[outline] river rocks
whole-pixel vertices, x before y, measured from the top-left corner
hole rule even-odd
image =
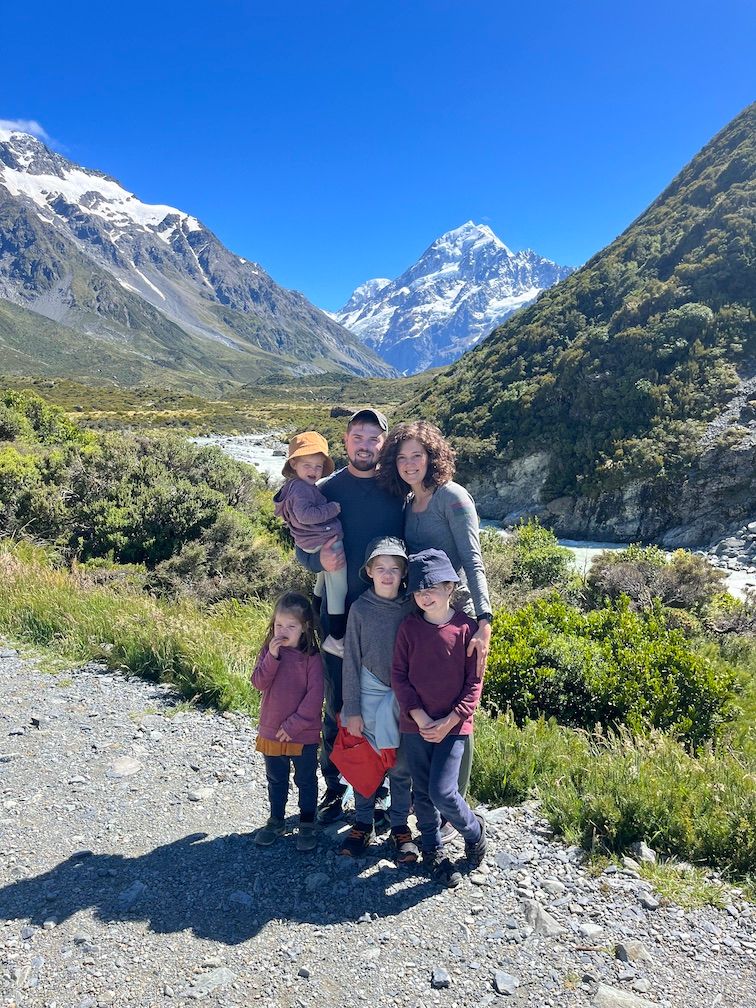
[[[642,841],[631,844],[630,850],[636,860],[642,863],[655,864],[657,859],[655,851],[646,844],[645,841]]]
[[[495,974],[493,983],[496,993],[502,995],[514,995],[520,982],[512,975],[501,970],[497,970]]]
[[[615,947],[615,954],[618,959],[625,962],[635,962],[639,961],[652,962],[652,957],[646,946],[640,941],[629,940],[624,942],[618,943]]]
[[[529,925],[537,932],[546,936],[553,937],[564,933],[566,929],[549,913],[538,903],[532,899],[524,899],[523,906],[525,917]]]
[[[431,986],[435,989],[445,989],[451,987],[451,979],[447,970],[442,968],[436,968],[432,970],[431,979]]]
[[[738,528],[735,534],[724,537],[706,550],[707,558],[716,566],[726,571],[737,571],[753,575],[753,583],[756,584],[756,521],[750,521]]]
[[[143,768],[143,764],[133,757],[124,756],[111,763],[108,770],[109,775],[115,779],[130,777],[138,773]]]

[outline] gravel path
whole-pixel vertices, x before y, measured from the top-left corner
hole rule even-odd
[[[265,784],[261,758],[253,755],[254,729],[245,717],[182,708],[171,688],[113,675],[94,665],[57,675],[42,673],[8,647],[0,649],[0,688],[4,700],[0,723],[0,1002],[8,1007],[83,1008],[106,1005],[172,1008],[205,1000],[220,1006],[448,1006],[485,1006],[495,1002],[539,1006],[749,1006],[756,1004],[756,908],[744,902],[687,913],[659,902],[633,869],[593,877],[580,866],[580,851],[557,843],[529,805],[488,812],[493,843],[487,864],[454,892],[441,890],[418,872],[395,868],[381,844],[365,862],[334,857],[335,826],[323,832],[315,854],[298,855],[289,835],[268,851],[254,847],[248,834],[265,819]]]

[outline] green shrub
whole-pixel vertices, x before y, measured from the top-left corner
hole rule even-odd
[[[665,606],[701,612],[722,591],[724,574],[712,566],[705,557],[682,550],[676,550],[668,560],[663,550],[655,546],[645,547],[635,544],[624,550],[604,551],[593,560],[587,580],[587,601],[593,605],[599,605],[606,599],[617,599],[623,595],[628,597],[636,608],[647,609],[659,598]]]
[[[251,598],[272,600],[285,590],[293,589],[308,591],[312,586],[312,578],[302,566],[270,536],[260,534],[260,530],[252,520],[228,507],[220,515],[214,524],[203,532],[197,540],[185,544],[176,555],[156,566],[149,576],[149,586],[157,594],[175,598],[185,594],[203,602],[213,602],[234,598],[241,600]]]
[[[670,731],[694,746],[715,736],[721,725],[731,714],[734,675],[724,663],[716,664],[694,652],[680,631],[668,629],[660,608],[640,613],[633,612],[627,599],[586,614],[557,597],[532,603],[513,613],[498,612],[494,621],[483,702],[493,711],[511,710],[518,723],[535,716],[555,717],[560,724],[591,729],[596,723],[611,726],[627,725],[637,733],[654,728]]]
[[[481,546],[492,603],[495,610],[502,607],[509,608],[521,605],[523,601],[541,595],[543,591],[555,588],[566,589],[573,576],[570,551],[559,545],[553,532],[543,527],[535,518],[519,525],[510,535],[504,536],[494,529],[486,528],[481,531]]]

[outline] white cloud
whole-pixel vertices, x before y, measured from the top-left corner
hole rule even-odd
[[[22,119],[12,120],[0,119],[0,129],[12,131],[19,131],[33,135],[47,144],[54,144],[55,142],[47,133],[43,126],[35,120],[28,120]]]

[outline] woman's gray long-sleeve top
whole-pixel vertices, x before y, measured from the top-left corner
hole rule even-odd
[[[451,480],[436,489],[424,511],[413,513],[411,495],[408,499],[405,509],[405,541],[409,551],[413,553],[430,548],[442,550],[447,554],[460,579],[459,592],[454,601],[455,608],[471,616],[492,612],[480,546],[478,517],[473,499],[466,489]]]
[[[342,719],[361,714],[360,693],[361,667],[365,667],[383,683],[390,687],[395,638],[402,620],[415,609],[412,600],[401,597],[393,600],[381,599],[370,587],[354,601],[349,610],[344,645],[345,650],[342,674]]]

